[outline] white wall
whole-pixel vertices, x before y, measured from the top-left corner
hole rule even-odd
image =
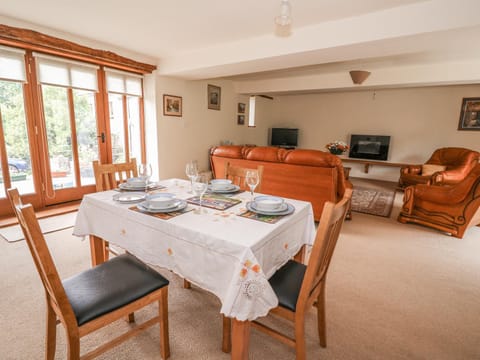
[[[250,142],[249,137],[256,139],[251,135],[255,130],[247,127],[248,118],[246,115],[245,126],[237,125],[237,108],[238,102],[246,103],[248,112],[248,96],[236,94],[233,90],[232,82],[227,80],[190,81],[166,77],[158,76],[156,89],[157,99],[158,159],[159,175],[161,179],[174,177],[185,178],[185,164],[191,160],[197,160],[200,169],[206,171],[209,167],[208,158],[210,146],[219,145],[223,141],[228,140],[236,144],[242,144]],[[163,94],[181,96],[183,104],[183,117],[163,116]],[[209,110],[207,104],[207,84],[221,86],[221,111]]]
[[[268,105],[268,112],[260,104],[262,115],[257,117],[257,126],[261,129],[267,129],[271,127],[299,127],[299,147],[323,150],[326,143],[337,140],[349,141],[351,134],[391,135],[391,142],[388,160],[392,162],[407,163],[424,163],[435,149],[450,146],[471,148],[480,152],[480,131],[457,131],[461,105],[463,97],[480,97],[480,85],[390,89],[371,91],[359,91],[277,96]],[[352,168],[351,176],[398,181],[399,168],[371,167],[369,173],[365,174],[362,166],[349,164]],[[257,134],[257,144],[261,145],[259,134]]]

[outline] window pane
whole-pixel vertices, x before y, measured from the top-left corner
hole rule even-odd
[[[75,179],[73,171],[73,155],[71,143],[71,134],[70,117],[67,96],[67,89],[53,86],[42,85],[43,100],[48,146],[52,182],[54,189],[70,188],[75,186]]]
[[[107,87],[107,91],[110,92],[139,96],[143,96],[142,89],[142,76],[132,74],[115,70],[106,70]]]
[[[73,88],[90,90],[97,91],[98,88],[97,83],[97,73],[95,69],[83,68],[73,67],[70,69],[71,81],[71,85]]]
[[[98,87],[97,80],[97,68],[99,67],[66,60],[41,54],[35,54],[39,75],[39,82],[43,84],[55,85],[75,88],[89,90],[97,91]]]
[[[109,94],[110,125],[111,136],[112,152],[112,162],[115,163],[124,162],[126,161],[124,119],[122,95],[114,94]]]
[[[98,159],[99,159],[97,135],[97,131],[95,105],[95,95],[92,91],[73,90],[74,103],[76,127],[78,152],[80,169],[81,185],[88,185],[95,184],[95,180],[93,172],[92,161]]]
[[[114,73],[107,73],[107,91],[110,92],[123,93],[125,92],[125,88],[124,79],[122,75]]]
[[[142,94],[142,81],[140,78],[132,77],[128,77],[127,75],[126,80],[126,93],[132,95],[141,96]]]
[[[0,80],[0,108],[2,119],[3,130],[9,168],[4,170],[9,171],[11,182],[11,186],[18,188],[20,194],[33,193],[34,189],[31,166],[31,159],[24,107],[23,86],[19,83]],[[0,171],[0,197],[6,197],[3,181],[3,173]]]
[[[66,64],[61,65],[45,62],[44,61],[39,63],[38,67],[39,69],[39,82],[43,84],[51,84],[63,86],[69,86],[70,84],[69,73]]]
[[[141,143],[140,120],[140,109],[139,98],[134,96],[128,96],[127,99],[128,119],[129,133],[129,142],[130,158],[136,158],[138,163],[142,163],[141,152]]]
[[[10,56],[0,52],[0,78],[21,81],[25,81],[25,71],[24,60],[23,55],[18,54],[18,56]]]

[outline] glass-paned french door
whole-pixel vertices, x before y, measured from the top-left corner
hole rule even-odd
[[[92,161],[98,159],[103,162],[122,162],[134,157],[142,161],[144,152],[142,80],[139,76],[113,70],[105,71],[102,67],[7,47],[0,47],[0,217],[11,212],[5,190],[11,187],[18,188],[23,199],[39,207],[80,199],[86,193],[95,191]],[[115,91],[107,91],[105,84],[109,77],[105,74],[113,74],[112,78],[118,80]]]

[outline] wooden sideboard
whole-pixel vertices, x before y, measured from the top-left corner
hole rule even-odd
[[[350,163],[363,164],[364,166],[364,173],[368,173],[370,167],[373,166],[396,167],[400,168],[400,167],[409,165],[410,164],[402,163],[398,163],[383,161],[367,160],[363,159],[341,158],[342,162],[346,163]]]

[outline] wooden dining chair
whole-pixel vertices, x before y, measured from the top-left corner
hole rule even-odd
[[[130,162],[110,164],[102,164],[97,160],[93,161],[93,168],[95,179],[96,187],[96,191],[102,191],[111,190],[117,188],[119,184],[125,182],[129,178],[138,176],[138,172],[136,160],[135,158],[131,158]]]
[[[120,183],[126,182],[128,178],[137,177],[138,173],[136,159],[132,158],[130,162],[109,164],[102,164],[97,160],[92,162],[93,167],[97,192],[116,189]],[[119,255],[123,251],[114,247],[110,246],[109,242],[104,240],[104,245],[105,259],[109,259],[109,254]]]
[[[238,186],[243,190],[249,190],[249,186],[246,183],[246,172],[249,170],[257,170],[259,179],[259,182],[255,189],[256,192],[261,192],[263,173],[264,168],[263,165],[259,165],[256,169],[254,168],[245,168],[232,165],[227,161],[225,168],[225,178],[232,180],[232,183]]]
[[[149,327],[158,323],[160,327],[160,350],[163,360],[170,356],[168,325],[168,280],[129,254],[125,254],[62,281],[58,273],[40,228],[31,204],[22,205],[17,189],[8,189],[8,196],[16,214],[45,290],[47,310],[46,342],[45,359],[51,360],[55,358],[56,338],[56,326],[60,321],[65,328],[67,344],[67,360],[92,359]],[[80,338],[154,302],[158,302],[158,315],[133,328],[80,357]]]
[[[352,195],[352,189],[346,189],[344,196],[341,201],[336,204],[326,201],[319,223],[314,244],[307,265],[291,260],[289,261],[268,280],[279,300],[279,305],[269,312],[292,321],[294,325],[294,338],[289,337],[270,327],[256,320],[251,322],[253,327],[296,349],[296,360],[302,360],[306,359],[305,330],[305,317],[314,303],[317,308],[318,331],[321,346],[326,347],[325,289],[327,272]],[[231,320],[224,317],[223,335],[223,349],[229,351],[231,344]]]

